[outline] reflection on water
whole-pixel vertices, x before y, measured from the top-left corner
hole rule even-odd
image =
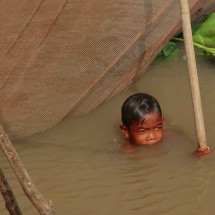
[[[52,200],[58,215],[72,214],[79,215],[108,215],[112,214],[135,215],[159,215],[179,215],[184,214],[209,215],[213,214],[214,207],[213,198],[215,190],[213,183],[215,179],[215,171],[214,167],[215,161],[213,154],[205,159],[200,159],[192,154],[197,146],[188,76],[186,64],[183,60],[182,62],[168,62],[152,66],[139,81],[128,90],[105,104],[92,113],[82,117],[68,118],[57,126],[45,132],[16,142],[15,147],[35,183],[46,199]],[[130,95],[137,92],[145,92],[153,95],[159,100],[164,113],[166,127],[179,131],[179,135],[174,136],[155,146],[142,147],[136,154],[123,154],[119,153],[120,144],[123,140],[118,127],[120,123],[120,110],[122,102]],[[213,131],[215,127],[215,114],[214,91],[215,72],[213,64],[198,60],[198,67],[208,143],[213,150]],[[37,215],[38,213],[23,193],[4,157],[1,153],[1,166],[11,185],[19,203],[23,214]],[[7,215],[3,200],[0,196],[0,215]]]

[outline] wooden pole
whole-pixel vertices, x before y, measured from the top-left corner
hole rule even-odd
[[[11,215],[22,215],[22,214],[19,207],[17,202],[6,178],[2,170],[0,168],[0,191],[4,199],[5,203],[5,205],[7,209],[10,214]]]
[[[187,63],[189,75],[190,83],[194,112],[196,129],[198,142],[198,147],[196,151],[197,153],[204,154],[210,151],[208,145],[207,147],[204,121],[202,107],[200,93],[198,77],[197,70],[195,55],[195,53],[193,43],[191,24],[188,0],[180,0],[181,13],[182,21],[183,33],[185,44],[186,55],[187,59]]]
[[[47,202],[41,194],[37,188],[32,181],[30,177],[21,160],[18,155],[9,138],[0,123],[0,145],[12,168],[17,177],[17,178],[23,189],[23,190],[29,199],[33,204],[39,212],[42,215],[55,215],[55,211],[54,210],[51,202]]]

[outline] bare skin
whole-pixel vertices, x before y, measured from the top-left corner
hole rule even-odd
[[[164,136],[167,137],[175,136],[178,132],[167,130],[164,131],[163,126],[163,119],[159,114],[155,113],[151,113],[146,116],[144,121],[135,122],[134,121],[128,129],[125,125],[121,125],[120,128],[127,140],[122,146],[121,151],[124,153],[131,153],[135,152],[138,148],[138,146],[153,145],[162,142]],[[210,154],[211,150],[207,147],[203,148],[201,148],[200,147],[195,150],[195,154],[202,157],[206,155]]]
[[[151,113],[146,116],[145,121],[133,122],[129,128],[123,125],[119,126],[122,132],[128,141],[128,142],[123,145],[123,151],[129,153],[133,153],[131,152],[135,151],[135,146],[148,145],[152,145],[158,143],[162,141],[164,135],[163,124],[163,119],[159,114],[155,113]]]

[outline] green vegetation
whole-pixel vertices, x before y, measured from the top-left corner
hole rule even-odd
[[[168,42],[170,43],[167,43],[160,53],[158,55],[156,58],[158,60],[163,60],[171,58],[171,59],[174,58],[172,59],[177,59],[179,55],[179,50],[177,45],[175,44],[177,43],[172,42]]]
[[[198,24],[196,24],[192,25],[193,42],[195,49],[196,54],[201,56],[208,57],[215,57],[215,13],[212,13],[206,20],[205,22]],[[179,50],[177,44],[177,42],[184,42],[184,41],[183,37],[174,37],[163,49],[157,57],[157,59],[177,58],[179,55]]]

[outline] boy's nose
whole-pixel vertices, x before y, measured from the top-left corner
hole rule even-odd
[[[156,139],[156,136],[154,132],[150,132],[148,136],[148,140],[152,140]]]

